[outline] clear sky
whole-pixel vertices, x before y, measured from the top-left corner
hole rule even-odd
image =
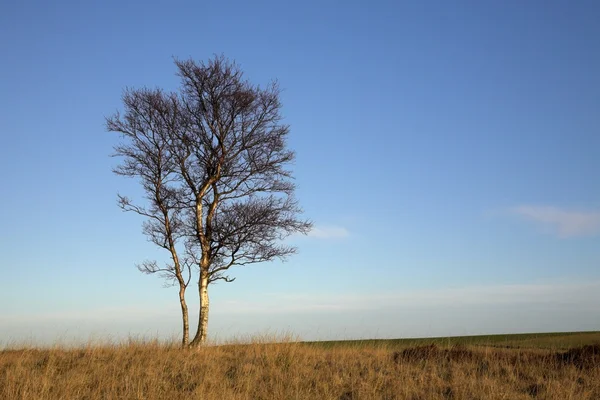
[[[292,237],[300,252],[290,260],[235,269],[236,282],[211,286],[210,334],[215,338],[283,331],[308,339],[424,336],[543,331],[600,330],[600,3],[596,1],[273,1],[180,2],[176,1],[5,1],[0,3],[0,166],[3,173],[0,209],[0,342],[28,340],[43,341],[179,334],[177,290],[137,271],[134,263],[151,258],[166,260],[169,255],[154,248],[141,233],[142,218],[119,211],[116,192],[138,199],[141,193],[136,182],[110,173],[119,160],[109,157],[118,135],[104,131],[104,117],[120,108],[120,96],[124,87],[178,88],[173,58],[205,60],[220,53],[238,62],[251,82],[265,84],[276,78],[281,84],[284,120],[291,125],[290,147],[297,151],[295,170],[298,199],[316,228],[308,237]],[[192,286],[188,298],[195,315],[197,299]]]

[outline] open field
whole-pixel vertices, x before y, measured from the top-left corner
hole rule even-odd
[[[374,341],[265,343],[259,340],[249,344],[232,344],[206,347],[196,350],[181,350],[173,345],[149,342],[46,348],[13,348],[0,351],[0,398],[5,399],[277,399],[323,399],[340,400],[363,399],[408,399],[412,400],[453,399],[600,399],[600,332],[580,333],[482,336],[472,337]]]
[[[346,346],[373,347],[385,346],[389,348],[402,348],[434,344],[440,346],[454,346],[458,345],[469,346],[482,346],[516,348],[532,348],[556,350],[564,350],[591,344],[600,344],[600,332],[557,332],[555,333],[539,333],[511,334],[468,336],[445,337],[410,339],[389,339],[332,341],[310,342],[314,345],[328,347]]]

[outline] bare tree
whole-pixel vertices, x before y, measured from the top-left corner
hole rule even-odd
[[[118,204],[125,211],[132,211],[147,218],[143,226],[143,231],[154,244],[169,251],[172,263],[162,267],[155,261],[146,261],[137,266],[139,270],[148,274],[160,273],[170,283],[175,282],[179,287],[179,299],[182,315],[183,332],[182,337],[182,346],[189,345],[189,328],[188,309],[185,297],[185,292],[191,277],[191,257],[179,258],[177,244],[184,234],[182,216],[183,210],[179,205],[179,191],[174,168],[176,167],[168,147],[167,127],[175,123],[175,108],[160,90],[126,90],[122,97],[125,113],[124,118],[118,113],[106,119],[107,130],[120,132],[127,141],[115,146],[115,155],[124,157],[123,163],[113,170],[117,175],[139,178],[144,189],[149,206],[145,207],[133,204],[127,197],[118,195]]]
[[[145,126],[139,121],[154,121],[154,116],[161,115],[160,123],[152,123],[154,133],[159,131],[161,154],[165,159],[162,175],[167,194],[159,196],[168,215],[172,215],[177,222],[177,228],[169,230],[175,239],[185,237],[186,261],[194,263],[198,270],[199,318],[197,333],[190,344],[196,346],[206,342],[209,307],[208,285],[219,280],[230,282],[234,279],[227,274],[231,267],[285,258],[296,251],[295,247],[283,244],[282,240],[294,233],[307,233],[311,228],[310,222],[298,218],[301,211],[294,197],[295,186],[288,167],[294,159],[294,153],[285,146],[290,127],[282,123],[279,87],[274,83],[263,89],[243,79],[243,73],[237,65],[221,56],[213,58],[206,63],[189,60],[176,62],[181,83],[180,92],[166,94],[161,91],[144,89],[126,92],[136,104],[128,105],[125,95],[125,116],[116,115],[109,120],[109,130],[125,133],[136,132]],[[164,216],[151,230],[159,239],[168,238]],[[147,145],[142,141],[128,144],[144,152]],[[148,93],[157,98],[151,101],[143,100]],[[117,153],[128,156],[117,148]]]

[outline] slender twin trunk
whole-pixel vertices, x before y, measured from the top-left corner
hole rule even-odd
[[[187,286],[182,274],[181,266],[172,238],[169,234],[170,249],[175,267],[175,275],[177,280],[179,284],[179,298],[182,315],[183,330],[182,341],[182,347],[188,346],[189,342],[189,316],[188,309],[185,297],[185,293]]]
[[[183,332],[182,339],[182,347],[188,346],[189,342],[189,316],[188,309],[185,297],[185,293],[187,286],[185,281],[181,272],[181,266],[173,244],[171,247],[171,252],[172,254],[176,272],[175,273],[177,280],[179,284],[179,298],[182,315]]]
[[[185,298],[185,287],[180,285],[179,296],[180,303],[182,315],[183,329],[182,343],[182,347],[186,347],[189,342],[189,326],[188,313],[188,309]]]
[[[200,306],[198,328],[195,336],[190,345],[190,347],[198,347],[206,342],[207,335],[209,308],[208,283],[208,272],[201,266],[201,276],[198,284],[200,300]]]
[[[210,249],[210,244],[212,220],[215,212],[218,199],[218,193],[216,193],[208,212],[205,225],[203,222],[203,211],[202,198],[211,185],[216,190],[215,182],[218,178],[218,174],[213,180],[207,182],[196,199],[196,230],[198,239],[201,244],[201,250],[202,254],[199,265],[199,278],[198,285],[200,304],[198,326],[196,334],[189,347],[198,347],[202,345],[206,342],[208,325],[209,309],[209,298],[208,294],[209,274],[209,267],[211,262],[209,253]]]
[[[165,224],[169,247],[174,265],[175,271],[175,275],[179,285],[179,299],[181,308],[183,328],[182,343],[182,347],[186,347],[189,342],[189,326],[188,315],[189,317],[188,309],[185,297],[185,293],[187,285],[182,274],[182,267],[180,263],[172,233],[171,225],[167,210],[163,206],[163,211],[165,218]]]

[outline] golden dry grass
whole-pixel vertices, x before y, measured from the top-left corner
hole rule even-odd
[[[26,348],[0,351],[0,399],[317,399],[321,400],[384,399],[430,400],[434,399],[600,399],[600,345],[589,345],[569,350],[533,349],[454,345],[446,346],[431,344],[402,348],[382,344],[378,346],[340,346],[328,347],[296,342],[270,344],[257,341],[250,344],[235,344],[205,347],[198,350],[182,350],[174,346],[155,342],[106,345],[89,345],[84,347]]]

